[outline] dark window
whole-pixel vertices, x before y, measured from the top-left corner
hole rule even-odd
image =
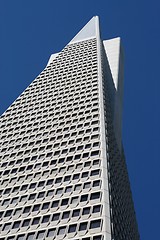
[[[100,185],[100,180],[95,181],[93,183],[93,187],[101,186]]]
[[[91,176],[94,176],[99,175],[99,170],[95,170],[91,171]]]
[[[70,199],[63,199],[61,203],[61,206],[67,205],[69,200]]]
[[[87,223],[85,222],[86,223],[81,223],[79,229],[79,231],[83,231],[87,229]]]
[[[80,210],[78,209],[74,210],[73,211],[72,217],[76,217],[79,216],[80,212]]]
[[[54,201],[51,206],[53,208],[58,206],[59,202],[58,200],[56,201]]]
[[[42,224],[43,223],[49,222],[50,215],[46,215],[48,216],[44,216],[42,220]]]
[[[66,219],[70,217],[69,216],[70,212],[68,211],[66,212],[64,212],[62,218],[62,219]]]
[[[35,199],[36,195],[37,194],[32,194],[29,196],[29,200],[31,200]]]
[[[102,240],[102,236],[95,236],[94,235],[93,240]]]
[[[38,198],[43,198],[45,194],[45,192],[41,192],[38,194]]]
[[[40,218],[41,217],[36,217],[38,218],[34,218],[32,224],[32,225],[36,225],[39,224]]]
[[[95,206],[93,208],[93,213],[95,213],[100,212],[101,206],[99,205]]]
[[[88,195],[84,195],[82,196],[81,197],[80,202],[82,202],[87,201],[88,197]]]
[[[92,193],[90,199],[93,200],[101,198],[100,197],[100,192],[95,192],[97,193]]]
[[[20,224],[20,221],[18,221],[13,224],[13,229],[18,228],[19,228]]]
[[[45,181],[42,181],[38,183],[38,187],[41,187],[45,185]]]
[[[58,214],[54,214],[52,218],[52,221],[56,221],[59,220],[60,214],[61,213],[56,213]]]
[[[76,224],[72,225],[70,225],[69,228],[68,233],[76,232]]]
[[[32,211],[38,211],[40,207],[40,205],[36,205],[34,206]]]
[[[46,204],[45,202],[42,206],[42,210],[48,209],[50,204],[48,201]]]
[[[84,172],[83,174],[82,172],[82,178],[84,178],[88,177],[88,172]]]
[[[23,213],[29,213],[31,208],[32,207],[27,206],[29,207],[25,207],[23,211]]]
[[[88,215],[90,212],[90,207],[87,207],[83,209],[82,215]]]
[[[29,226],[30,220],[31,219],[27,219],[23,221],[22,227],[24,227]]]
[[[7,210],[5,214],[5,217],[7,217],[11,216],[12,212],[12,210]]]
[[[96,221],[92,221],[90,225],[90,229],[101,227],[100,226],[101,221],[99,220],[94,220]]]
[[[74,174],[73,176],[73,180],[79,179],[80,174]]]

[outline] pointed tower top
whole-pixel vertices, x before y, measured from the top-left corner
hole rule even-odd
[[[97,37],[99,34],[99,20],[98,16],[94,16],[78,33],[69,43],[70,44],[71,44],[81,41],[86,40]]]

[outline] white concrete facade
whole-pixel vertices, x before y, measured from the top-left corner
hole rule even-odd
[[[122,239],[133,240],[138,240],[135,224],[134,215],[131,210],[132,204],[129,188],[126,168],[121,149],[121,136],[123,81],[123,67],[121,50],[119,38],[102,42],[100,37],[99,20],[96,15],[86,25],[69,43],[60,53],[52,54],[46,67],[41,73],[1,117],[1,153],[0,174],[1,178],[0,229],[0,240],[33,240],[37,239],[54,240],[118,240]],[[113,83],[113,89],[110,88]]]

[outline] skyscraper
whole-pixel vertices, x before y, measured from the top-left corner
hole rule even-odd
[[[15,101],[1,117],[1,156],[0,171],[1,179],[0,240],[13,240],[50,239],[93,240],[138,240],[139,237],[126,166],[121,138],[123,82],[123,53],[120,38],[103,41],[100,38],[98,17],[93,17],[62,51],[51,56],[47,66],[22,94]]]

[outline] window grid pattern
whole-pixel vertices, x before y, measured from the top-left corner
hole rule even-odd
[[[97,45],[96,38],[66,46],[53,61],[30,85],[12,105],[8,109],[1,117],[1,145],[0,182],[1,186],[0,193],[0,227],[1,235],[0,240],[61,239],[88,240],[102,240],[103,218],[102,192],[101,187],[102,182],[101,151],[99,105],[98,69],[97,58]]]

